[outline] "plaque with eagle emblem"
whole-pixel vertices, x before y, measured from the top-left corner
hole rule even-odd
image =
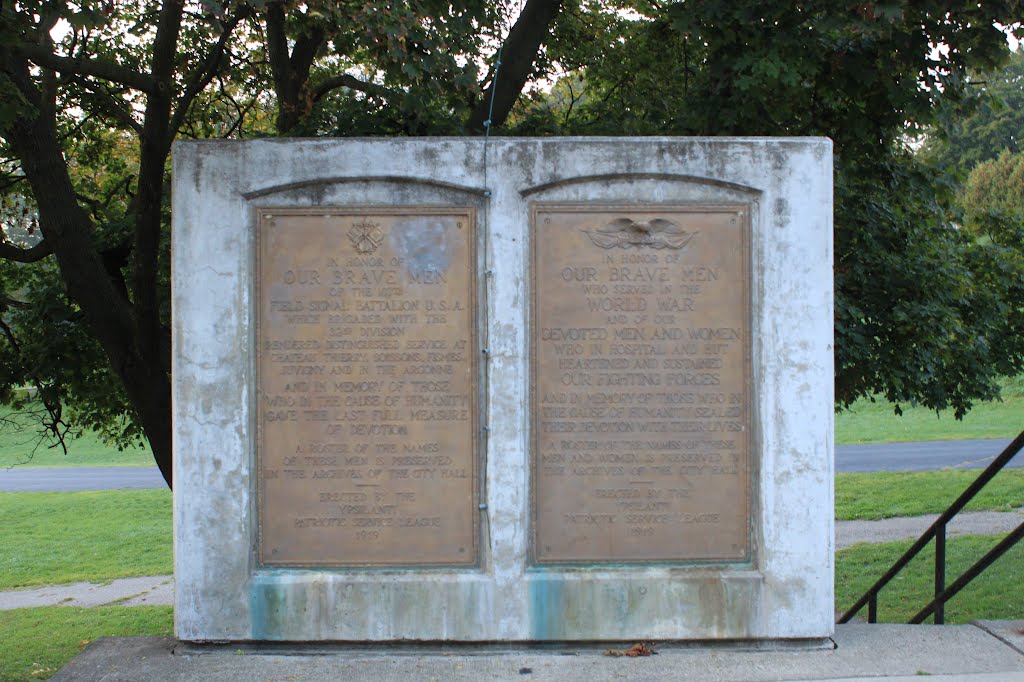
[[[751,441],[754,428],[751,400],[750,268],[749,259],[751,204],[701,205],[535,205],[532,211],[531,455],[532,505],[532,557],[535,564],[610,564],[664,562],[744,562],[750,560]]]

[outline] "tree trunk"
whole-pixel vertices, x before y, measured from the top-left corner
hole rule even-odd
[[[132,400],[137,409],[156,464],[169,488],[173,488],[172,443],[173,445],[171,414],[171,391],[170,380],[164,372],[158,370],[151,379],[152,382],[138,387],[144,395]]]
[[[515,24],[510,31],[502,47],[500,67],[496,71],[490,84],[470,116],[468,126],[471,131],[479,132],[484,130],[485,122],[489,120],[491,126],[499,126],[503,124],[519,96],[533,70],[538,51],[549,33],[549,28],[561,8],[562,0],[528,0]]]
[[[267,55],[273,78],[278,110],[275,126],[279,135],[288,135],[301,122],[308,117],[313,95],[309,86],[310,69],[325,40],[325,34],[321,28],[315,26],[295,37],[289,54],[289,38],[286,32],[286,11],[283,2],[269,3],[266,10]]]
[[[7,129],[7,140],[19,159],[38,205],[40,229],[58,262],[69,299],[80,308],[91,331],[104,350],[114,371],[123,382],[130,401],[137,411],[152,448],[155,460],[169,486],[172,482],[171,465],[170,380],[159,358],[140,355],[137,349],[137,330],[131,304],[110,278],[93,241],[91,220],[79,204],[58,140],[52,110],[33,92],[26,62],[7,73],[14,73],[24,94],[36,96],[34,116],[25,116]]]

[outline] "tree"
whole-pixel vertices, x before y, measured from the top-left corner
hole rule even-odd
[[[878,394],[895,403],[919,403],[938,410],[951,407],[959,418],[975,400],[998,396],[997,376],[1018,373],[1024,365],[1020,318],[1000,314],[1013,305],[1013,247],[998,250],[976,243],[971,232],[962,230],[952,179],[916,159],[905,140],[936,123],[944,105],[964,97],[968,71],[992,69],[1010,57],[995,22],[1011,25],[1023,18],[1020,3],[888,2],[853,4],[822,0],[794,4],[691,0],[666,6],[653,2],[620,3],[631,15],[606,4],[580,2],[566,9],[557,26],[561,37],[549,44],[548,57],[565,64],[567,75],[549,97],[538,97],[525,105],[516,118],[519,129],[552,134],[825,135],[835,142],[836,399],[844,407],[860,397]]]
[[[964,185],[962,203],[967,210],[975,212],[984,211],[994,211],[1024,217],[1024,153],[1013,154],[1006,149],[996,158],[981,162],[970,173]]]
[[[868,393],[964,412],[972,400],[996,395],[995,375],[1022,369],[1020,317],[997,315],[1012,304],[1012,229],[983,245],[961,230],[950,183],[914,158],[902,140],[936,122],[940,105],[964,96],[968,69],[991,70],[1008,57],[994,22],[1010,25],[1024,18],[1018,1],[893,0],[852,5],[831,0],[794,4],[695,0],[667,5],[645,0],[564,0],[528,0],[510,28],[504,21],[511,9],[503,2],[419,0],[409,3],[306,0],[169,0],[161,2],[19,0],[0,4],[0,341],[0,401],[12,402],[12,387],[33,383],[47,406],[47,425],[58,438],[74,423],[97,427],[122,444],[145,436],[166,479],[171,483],[167,161],[175,137],[243,137],[255,135],[464,134],[504,125],[507,133],[738,135],[830,135],[836,142],[837,397],[842,405]]]
[[[556,0],[529,0],[503,43],[508,69],[501,79],[477,80],[476,63],[489,61],[497,40],[503,6],[469,0],[420,0],[408,4],[263,0],[259,2],[68,3],[49,0],[20,0],[0,4],[0,187],[8,206],[31,205],[42,240],[27,248],[6,235],[18,218],[8,209],[0,242],[0,330],[6,349],[0,361],[0,399],[10,402],[14,385],[33,383],[47,402],[49,431],[59,439],[66,431],[68,413],[124,441],[144,435],[169,486],[172,482],[171,459],[167,172],[171,142],[184,134],[238,136],[259,132],[259,109],[272,101],[277,106],[276,132],[290,134],[315,120],[318,105],[329,93],[368,109],[392,109],[427,92],[440,113],[471,128],[480,127],[494,87],[495,120],[503,119],[531,72],[534,58],[560,3]]]
[[[929,131],[922,153],[928,161],[942,168],[967,174],[979,163],[997,158],[1004,151],[1019,153],[1024,151],[1024,49],[1019,48],[1011,54],[1005,66],[997,70],[969,72],[963,97],[946,102],[940,107],[936,121]]]

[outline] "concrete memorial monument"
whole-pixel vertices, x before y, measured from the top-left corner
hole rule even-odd
[[[184,640],[495,641],[682,639],[820,640],[831,635],[833,621],[831,144],[823,139],[496,139],[458,139],[183,142],[175,147],[173,218],[176,634]]]

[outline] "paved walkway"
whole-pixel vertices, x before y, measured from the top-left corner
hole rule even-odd
[[[173,575],[157,576],[124,578],[100,583],[82,582],[38,588],[0,592],[0,611],[22,608],[49,606],[91,607],[111,605],[126,606],[155,605],[174,605],[174,592]]]
[[[872,521],[836,521],[836,549],[842,549],[858,543],[875,543],[917,538],[935,522],[939,515],[928,515],[915,517],[901,517]],[[960,512],[947,527],[947,538],[962,535],[983,535],[1008,533],[1024,522],[1024,508],[1011,512]]]
[[[902,442],[836,446],[835,454],[836,471],[840,473],[887,471],[924,471],[948,468],[959,469],[981,469],[988,465],[1011,443],[1011,439],[981,439],[973,440]],[[1024,467],[1024,455],[1018,455],[1009,462],[1008,467]]]
[[[132,490],[162,488],[167,487],[156,466],[104,466],[102,467],[48,467],[32,468],[26,467],[0,468],[0,492],[56,492],[110,490]]]

